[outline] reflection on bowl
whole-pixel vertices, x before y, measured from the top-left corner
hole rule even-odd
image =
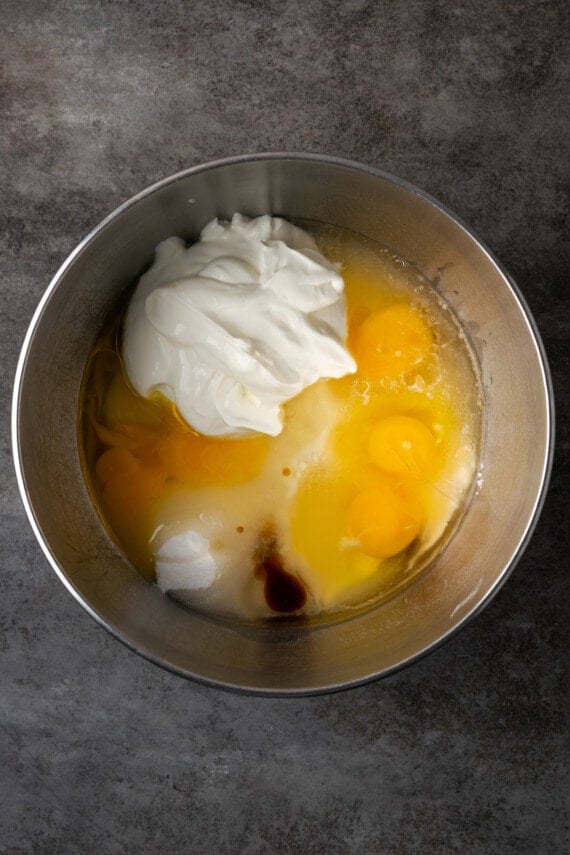
[[[302,694],[350,686],[386,674],[433,648],[490,600],[521,555],[538,516],[548,480],[552,447],[552,397],[545,357],[532,319],[513,283],[471,232],[436,202],[404,182],[358,164],[318,156],[279,154],[234,158],[187,170],[143,191],[100,224],[69,257],[55,277],[38,308],[27,335],[17,373],[13,413],[14,448],[21,493],[36,535],[57,574],[92,616],[123,641],[148,658],[176,672],[222,686],[263,693]],[[415,264],[437,287],[470,333],[480,365],[485,401],[482,482],[452,540],[421,576],[390,599],[342,621],[244,624],[193,613],[167,598],[134,570],[103,529],[85,486],[77,444],[77,411],[82,375],[91,348],[106,319],[121,306],[129,289],[151,261],[156,244],[173,234],[192,240],[212,218],[229,219],[237,212],[251,216],[269,212],[296,221],[312,221],[350,230],[384,245]]]

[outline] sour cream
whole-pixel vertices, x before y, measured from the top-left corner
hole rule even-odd
[[[157,247],[154,263],[140,281],[128,307],[124,329],[123,358],[130,383],[144,397],[157,390],[175,402],[182,415],[193,428],[209,436],[235,436],[258,432],[276,436],[283,430],[281,405],[321,378],[337,378],[356,371],[356,365],[345,344],[346,314],[343,279],[334,265],[320,253],[310,235],[282,219],[266,215],[253,219],[236,214],[230,223],[213,220],[202,231],[200,240],[189,247],[179,238],[168,238]]]

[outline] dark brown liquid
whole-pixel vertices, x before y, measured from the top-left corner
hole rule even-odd
[[[304,607],[307,597],[307,592],[305,587],[299,579],[284,569],[276,538],[267,530],[263,536],[257,551],[254,572],[255,577],[264,581],[264,594],[267,605],[275,612],[288,613],[294,612]]]

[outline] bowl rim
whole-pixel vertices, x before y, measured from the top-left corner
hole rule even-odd
[[[430,194],[406,180],[372,166],[345,158],[312,152],[275,151],[228,156],[198,164],[176,172],[151,184],[122,203],[95,225],[70,252],[54,274],[38,303],[30,321],[22,344],[15,373],[11,409],[11,434],[13,463],[21,501],[36,539],[48,562],[66,588],[89,615],[115,638],[140,656],[172,673],[211,687],[247,695],[271,697],[302,697],[348,690],[392,675],[434,651],[460,631],[490,603],[508,579],[524,553],[534,532],[546,500],[553,466],[555,439],[555,407],[553,383],[545,348],[535,319],[519,287],[488,246],[462,218]],[[527,324],[536,349],[545,393],[547,429],[544,461],[538,493],[523,534],[509,562],[482,599],[469,609],[458,623],[425,647],[394,665],[369,675],[340,683],[315,687],[263,689],[202,676],[174,665],[131,641],[97,612],[73,584],[53,554],[36,518],[24,477],[20,438],[19,418],[23,381],[30,348],[46,307],[63,277],[90,243],[110,224],[130,208],[162,188],[195,174],[244,163],[287,160],[302,162],[315,162],[359,172],[382,179],[422,199],[461,228],[499,271],[515,298]]]

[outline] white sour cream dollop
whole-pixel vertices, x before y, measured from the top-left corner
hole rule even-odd
[[[176,403],[181,414],[195,430],[210,436],[234,436],[257,432],[277,436],[282,430],[281,405],[321,378],[337,378],[357,370],[353,359],[345,346],[346,320],[343,279],[334,265],[320,253],[310,235],[282,219],[266,215],[253,219],[236,214],[230,223],[213,220],[203,230],[199,241],[188,247],[181,238],[172,237],[158,245],[153,266],[141,277],[128,308],[124,327],[123,356],[128,377],[134,388],[145,397],[157,389]]]

